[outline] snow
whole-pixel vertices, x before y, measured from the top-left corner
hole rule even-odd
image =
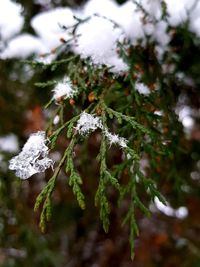
[[[40,39],[32,35],[28,34],[22,34],[14,38],[9,42],[7,46],[0,55],[0,58],[4,59],[11,58],[26,58],[35,54],[42,54],[47,52],[46,48],[42,43]]]
[[[167,29],[168,27],[167,22],[163,21],[158,22],[155,26],[155,30],[154,35],[153,33],[155,40],[162,46],[160,47],[164,47],[167,46],[171,39],[170,35],[167,33]]]
[[[154,203],[155,205],[158,210],[168,216],[175,217],[179,219],[183,219],[187,217],[188,215],[188,209],[185,207],[180,207],[176,209],[173,209],[169,204],[168,202],[165,206],[161,201],[160,203],[160,200],[156,197],[155,196]]]
[[[8,40],[10,38],[16,34],[21,31],[22,28],[24,23],[24,19],[22,15],[21,14],[22,10],[22,6],[21,5],[9,0],[1,0],[0,3],[0,38],[4,41]]]
[[[17,135],[12,134],[8,134],[8,135],[1,137],[0,138],[0,151],[8,152],[10,153],[14,153],[18,151],[19,149],[19,145],[18,140],[16,136]]]
[[[135,90],[136,90],[141,94],[145,95],[149,95],[150,93],[150,91],[148,87],[143,83],[136,82],[135,85]]]
[[[9,168],[10,170],[14,170],[16,171],[16,175],[22,179],[26,179],[37,173],[43,172],[48,168],[52,167],[54,163],[52,159],[48,158],[48,148],[46,145],[47,140],[45,138],[45,132],[41,131],[38,132],[33,134],[32,134],[27,141],[19,154],[10,160],[9,164]]]
[[[47,6],[51,4],[51,0],[34,0],[34,3],[37,4]]]
[[[79,54],[84,58],[90,57],[93,63],[99,65],[105,64],[110,67],[116,64],[116,69],[120,71],[126,69],[125,63],[120,59],[117,53],[117,43],[122,36],[122,30],[116,27],[112,22],[105,18],[96,16],[90,17],[90,19],[79,26],[76,33],[78,37],[77,38],[77,44],[74,49],[75,53]]]
[[[167,5],[169,14],[169,23],[173,26],[177,26],[185,21],[186,21],[187,18],[186,5],[185,5],[187,0],[176,1],[172,0],[166,0]]]
[[[114,144],[118,144],[121,148],[126,148],[127,146],[128,140],[122,137],[120,137],[116,134],[113,134],[109,132],[107,128],[104,127],[100,118],[85,112],[81,113],[81,114],[76,126],[75,129],[78,133],[82,135],[86,135],[90,133],[96,131],[94,130],[100,129],[102,132],[106,137],[110,145]]]
[[[166,0],[167,5],[168,9],[169,17],[168,22],[169,20],[170,25],[175,27],[183,23],[189,18],[189,29],[194,32],[197,36],[200,36],[200,2],[195,0],[189,0],[191,1],[185,0],[178,1],[170,0]]]
[[[62,81],[57,84],[53,90],[54,94],[53,93],[53,98],[57,101],[61,100],[59,99],[62,98],[64,99],[69,98],[73,98],[76,93],[77,93],[77,89],[75,89],[73,88],[71,80],[70,81],[69,77],[64,77],[63,81]]]
[[[96,0],[91,0],[87,2],[83,8],[83,13],[84,17],[88,17],[93,15],[96,14],[106,17],[112,20],[116,21],[119,15],[120,15],[119,8],[118,4],[115,2],[111,0],[100,0],[102,1]]]
[[[178,116],[180,122],[182,122],[183,126],[184,126],[186,131],[189,132],[191,132],[188,130],[190,130],[194,127],[195,123],[193,116],[194,111],[193,110],[190,106],[185,105],[181,105],[177,107],[175,111]]]
[[[85,112],[82,112],[75,128],[76,131],[81,135],[87,135],[89,133],[94,131],[99,128],[102,128],[102,124],[100,118],[97,117],[93,115],[89,114]]]
[[[124,139],[126,138],[120,137],[118,135],[110,133],[107,129],[105,131],[104,129],[104,134],[105,134],[111,146],[113,144],[117,144],[122,148],[126,148],[127,146],[127,144],[128,140]]]
[[[55,9],[38,14],[31,19],[31,25],[46,47],[50,50],[60,45],[61,44],[60,39],[61,38],[65,38],[63,39],[67,40],[72,37],[71,36],[65,33],[67,32],[61,26],[70,27],[76,23],[76,21],[73,16],[74,15],[71,9],[62,7],[59,8],[55,8]]]
[[[151,16],[154,20],[158,20],[160,19],[162,15],[161,2],[160,0],[141,0],[140,3],[143,8],[144,8],[147,13],[151,15]]]
[[[139,40],[144,38],[144,31],[143,27],[142,18],[143,16],[141,11],[138,11],[136,5],[130,0],[124,4],[119,7],[119,11],[120,13],[116,20],[116,21],[122,28],[128,38],[134,43],[135,43]]]
[[[56,59],[56,55],[53,53],[49,53],[45,54],[41,54],[35,57],[35,59],[36,61],[46,65],[50,64]]]
[[[191,17],[190,24],[190,30],[195,33],[199,36],[200,36],[200,3],[198,0],[197,4],[194,9],[192,9],[190,17]]]
[[[81,55],[82,58],[90,58],[92,63],[98,66],[104,64],[111,68],[112,73],[119,73],[127,71],[128,67],[124,61],[120,58],[117,52],[117,48],[118,42],[128,38],[134,45],[141,41],[144,46],[148,37],[150,42],[156,42],[156,49],[159,60],[168,47],[171,37],[168,31],[169,25],[176,27],[182,23],[189,19],[189,29],[200,37],[200,1],[190,0],[181,0],[177,1],[171,0],[166,0],[169,16],[166,21],[161,20],[162,11],[160,0],[143,0],[139,1],[150,17],[143,23],[144,14],[132,0],[128,0],[125,4],[119,5],[113,0],[90,0],[77,11],[67,7],[60,7],[37,14],[31,19],[30,23],[38,37],[23,33],[9,41],[9,39],[22,30],[24,19],[21,14],[22,6],[8,0],[0,0],[0,32],[2,40],[8,40],[8,46],[2,52],[0,56],[2,59],[11,58],[26,58],[35,53],[37,57],[42,53],[46,53],[61,45],[61,38],[70,43],[69,47],[75,53]],[[73,27],[77,24],[77,20],[74,16],[87,21],[80,23],[75,32],[75,39],[72,33]],[[49,57],[40,59],[39,60],[45,63],[49,63],[55,59],[55,55]],[[50,3],[45,0],[44,3]]]
[[[60,117],[57,115],[56,115],[53,120],[53,124],[56,125],[60,122]]]

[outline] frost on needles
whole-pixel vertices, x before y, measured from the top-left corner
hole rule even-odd
[[[92,132],[99,128],[106,137],[110,145],[114,144],[118,144],[121,148],[126,148],[128,140],[122,137],[120,137],[116,134],[113,134],[109,132],[107,128],[104,127],[102,122],[100,118],[95,116],[91,114],[85,113],[87,112],[82,112],[75,128],[75,129],[79,134],[83,135],[87,135],[87,134]]]
[[[53,99],[57,102],[58,102],[62,99],[71,98],[77,93],[77,89],[73,87],[72,83],[69,77],[64,77],[62,81],[57,83],[57,84],[53,90]]]

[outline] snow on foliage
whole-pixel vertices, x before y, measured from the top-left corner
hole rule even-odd
[[[54,163],[52,159],[48,158],[48,148],[46,145],[45,132],[41,131],[38,132],[31,135],[20,153],[9,161],[9,168],[10,170],[14,170],[16,171],[16,175],[22,179],[26,179],[37,173],[43,172],[48,168],[52,167]]]
[[[43,44],[40,39],[32,35],[28,34],[22,34],[14,38],[10,41],[5,49],[0,55],[2,59],[13,58],[26,58],[34,54],[36,55],[38,54],[42,54],[46,52],[47,52],[47,50],[45,46]]]
[[[56,8],[52,10],[40,13],[33,17],[31,21],[31,25],[42,41],[47,48],[48,49],[52,49],[61,44],[60,42],[60,38],[64,38],[66,40],[70,38],[71,38],[62,27],[69,27],[73,26],[76,22],[74,18],[74,14],[72,10],[70,8],[64,7],[59,7],[61,8]]]
[[[24,19],[22,15],[21,16],[22,7],[21,5],[13,2],[14,1],[8,0],[1,0],[0,3],[0,37],[3,41],[7,40],[19,32],[22,28],[24,23]]]
[[[54,100],[60,102],[58,101],[62,98],[64,99],[69,98],[73,98],[73,97],[77,92],[77,90],[73,88],[71,80],[70,81],[69,77],[64,77],[63,81],[58,83],[53,90],[54,94],[53,95]]]
[[[111,72],[118,73],[126,71],[128,67],[125,62],[121,59],[117,53],[117,48],[118,42],[128,38],[135,45],[140,40],[142,45],[145,45],[147,39],[157,43],[156,49],[160,59],[166,50],[171,38],[169,31],[169,25],[176,27],[188,20],[189,29],[200,36],[200,1],[190,0],[192,1],[182,0],[177,1],[171,0],[165,0],[167,6],[167,10],[169,15],[166,20],[162,20],[162,9],[160,0],[142,0],[139,2],[148,15],[150,20],[143,22],[144,15],[141,9],[137,7],[137,3],[130,0],[121,5],[117,4],[114,0],[90,0],[77,11],[67,7],[62,7],[40,13],[35,16],[31,19],[31,25],[38,36],[38,38],[26,34],[20,35],[8,43],[8,45],[0,55],[0,59],[17,57],[24,58],[37,53],[37,59],[39,54],[49,52],[53,49],[61,44],[60,39],[67,41],[74,53],[80,54],[82,58],[90,58],[92,63],[98,65],[104,64],[111,68]],[[21,30],[24,20],[21,14],[21,6],[9,0],[2,0],[0,3],[0,33],[3,40],[8,39]],[[78,25],[75,32],[72,32],[74,25],[77,25],[77,17],[85,22]],[[52,61],[47,58],[47,63]],[[45,63],[45,59],[39,60]]]
[[[91,132],[95,131],[96,129],[101,128],[103,127],[101,122],[100,118],[97,117],[93,115],[89,114],[85,112],[82,112],[75,128],[75,129],[78,133],[82,135],[86,135]]]
[[[114,134],[110,133],[106,128],[104,131],[104,133],[106,136],[111,146],[113,144],[117,144],[122,148],[126,148],[127,146],[127,144],[128,140],[124,139],[126,138],[120,137],[116,134]]]
[[[126,148],[128,140],[115,134],[110,133],[103,125],[101,119],[98,117],[94,115],[89,114],[85,112],[83,112],[80,116],[80,117],[75,128],[76,131],[80,134],[84,136],[88,134],[89,133],[93,132],[98,129],[101,129],[103,134],[105,135],[110,145],[114,144],[118,144],[121,148]]]
[[[94,16],[87,21],[79,26],[76,33],[78,37],[77,38],[77,45],[74,50],[75,52],[79,54],[84,58],[91,57],[92,63],[99,65],[104,64],[110,67],[114,65],[114,70],[121,71],[125,70],[127,67],[125,63],[121,60],[117,54],[117,43],[122,36],[122,30],[114,25],[111,21],[102,17]]]
[[[96,0],[91,0],[87,2],[83,8],[83,11],[82,11],[85,17],[91,16],[95,14],[109,18],[112,20],[116,21],[116,20],[120,14],[119,9],[119,5],[115,2],[111,0],[100,0],[102,1]]]
[[[152,204],[150,207],[151,210],[154,211],[154,207],[162,213],[168,216],[177,217],[175,218],[181,219],[185,219],[188,215],[188,211],[187,207],[180,207],[176,209],[172,208],[170,204],[167,201],[165,206],[161,201],[160,203],[160,201],[156,196],[154,199],[154,203],[155,207]]]

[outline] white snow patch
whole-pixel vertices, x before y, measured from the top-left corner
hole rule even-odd
[[[120,28],[115,27],[113,23],[106,19],[101,17],[93,16],[86,22],[85,22],[79,26],[76,33],[78,37],[77,38],[77,44],[74,49],[75,53],[79,54],[84,58],[90,58],[94,64],[100,65],[104,64],[110,67],[115,65],[117,71],[121,70],[122,71],[127,68],[125,63],[119,57],[117,53],[117,43],[122,37],[122,32]]]
[[[84,112],[83,113],[82,112],[78,121],[77,120],[77,124],[75,128],[75,129],[79,134],[83,135],[87,135],[89,133],[94,131],[99,128],[102,128],[102,124],[100,118],[97,117],[88,113]]]
[[[42,54],[48,51],[46,50],[45,46],[42,43],[40,39],[29,34],[22,34],[16,37],[11,40],[3,51],[4,52],[0,53],[0,58],[4,59],[11,58],[26,58],[32,55],[37,54]]]
[[[22,28],[24,23],[24,19],[22,15],[21,14],[22,10],[22,6],[21,5],[9,0],[1,0],[0,3],[0,37],[3,41],[7,40],[19,32],[20,32]]]
[[[13,153],[18,152],[19,148],[19,145],[18,140],[16,136],[17,135],[11,134],[1,137],[0,138],[0,150],[6,152]]]
[[[77,89],[74,89],[72,85],[72,83],[69,77],[64,77],[63,81],[58,83],[53,90],[54,94],[53,93],[53,97],[55,100],[59,100],[61,98],[65,98],[63,99],[69,98],[73,98],[73,96],[77,93]]]
[[[26,179],[37,173],[43,172],[48,168],[52,167],[54,163],[53,159],[48,158],[48,148],[46,145],[47,140],[45,138],[45,132],[41,131],[38,132],[33,134],[32,134],[27,141],[22,150],[19,154],[10,160],[9,165],[9,169],[11,170],[15,170],[17,176],[21,178],[22,179]]]
[[[35,31],[41,38],[44,44],[48,49],[52,49],[60,45],[61,43],[59,38],[63,38],[67,41],[71,36],[67,34],[66,30],[63,29],[62,26],[69,27],[73,26],[76,22],[76,21],[73,16],[74,15],[71,9],[66,7],[59,7],[61,8],[56,8],[52,10],[40,13],[33,17],[31,21],[31,25]]]
[[[150,91],[148,87],[143,83],[136,82],[135,85],[135,89],[141,94],[145,95],[149,95],[150,93]]]
[[[110,144],[110,145],[114,144],[118,144],[121,148],[126,148],[127,146],[128,140],[122,137],[120,137],[116,134],[113,134],[109,132],[107,128],[104,127],[100,118],[90,114],[83,112],[80,116],[80,117],[75,128],[76,131],[78,131],[78,133],[82,135],[86,135],[89,133],[93,132],[98,129],[98,128],[102,130],[103,133],[106,137]]]
[[[188,215],[188,209],[185,207],[180,207],[176,209],[172,208],[169,204],[170,203],[166,203],[166,205],[164,205],[156,196],[154,199],[154,203],[157,209],[161,212],[168,216],[175,217],[179,219],[183,219],[187,217]]]
[[[128,140],[122,137],[120,137],[116,134],[114,134],[110,133],[107,129],[105,131],[104,129],[104,134],[105,134],[111,146],[113,144],[117,144],[122,148],[126,148],[127,146],[127,144]]]

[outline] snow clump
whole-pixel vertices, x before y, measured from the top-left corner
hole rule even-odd
[[[43,172],[48,168],[53,167],[54,162],[52,159],[48,158],[48,152],[49,154],[48,148],[46,145],[47,140],[46,140],[44,131],[40,131],[31,135],[20,153],[9,161],[9,169],[11,170],[15,170],[17,176],[24,180],[28,178],[37,173]]]
[[[75,128],[75,129],[78,133],[82,135],[86,135],[91,132],[95,131],[96,129],[101,128],[103,127],[100,118],[96,117],[95,116],[85,112],[82,112]]]
[[[113,134],[111,133],[104,127],[100,118],[85,112],[82,112],[75,128],[75,129],[78,133],[82,135],[86,135],[90,133],[96,131],[94,130],[100,129],[107,139],[111,146],[113,144],[117,144],[122,148],[126,148],[128,140],[122,137],[120,137],[116,134]]]
[[[77,93],[77,89],[73,88],[72,82],[71,81],[69,77],[64,77],[63,81],[58,83],[53,90],[54,94],[53,95],[53,99],[58,102],[62,99],[73,98],[76,93]]]
[[[10,38],[16,34],[21,31],[22,28],[24,23],[24,19],[22,15],[21,14],[22,10],[22,6],[21,5],[10,0],[1,0],[0,3],[0,38],[4,41],[8,40]]]
[[[120,58],[117,53],[117,45],[119,41],[124,39],[123,32],[120,28],[115,26],[113,22],[105,18],[97,16],[93,16],[78,27],[76,33],[77,36],[76,45],[74,48],[74,52],[80,54],[84,58],[90,58],[93,63],[97,65],[101,65],[105,64],[109,67],[113,67],[113,71],[123,71],[127,69],[127,65]]]

